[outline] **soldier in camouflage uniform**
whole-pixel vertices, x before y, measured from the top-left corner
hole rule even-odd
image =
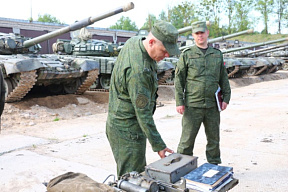
[[[133,37],[128,40],[123,47],[118,57],[111,77],[111,81],[109,93],[109,108],[106,126],[106,134],[113,152],[114,157],[117,164],[117,174],[120,176],[128,172],[135,171],[140,172],[144,171],[146,163],[145,153],[146,149],[146,139],[148,138],[154,152],[157,152],[161,158],[165,157],[166,152],[174,153],[171,149],[167,148],[156,128],[153,118],[153,114],[156,107],[157,87],[158,87],[157,78],[156,63],[166,57],[179,54],[180,52],[176,44],[178,36],[178,32],[174,26],[166,22],[161,21],[155,23],[147,38],[138,36]]]
[[[225,110],[229,102],[231,94],[231,91],[226,70],[223,61],[223,56],[220,50],[208,46],[208,42],[209,30],[207,29],[206,22],[198,22],[200,21],[192,23],[192,34],[196,44],[190,48],[188,48],[181,53],[175,72],[175,89],[176,109],[178,113],[183,114],[182,123],[182,133],[177,152],[182,154],[193,155],[193,150],[196,137],[202,123],[204,124],[207,139],[206,152],[207,162],[214,164],[221,164],[219,141],[220,141],[219,129],[220,123],[220,113],[218,109],[215,97],[215,93],[219,85],[222,91],[223,99],[222,110]]]

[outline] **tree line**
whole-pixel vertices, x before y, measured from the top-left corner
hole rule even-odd
[[[191,25],[194,21],[203,20],[209,21],[213,24],[210,25],[210,36],[215,37],[229,34],[253,28],[260,22],[263,22],[264,29],[259,33],[265,34],[269,34],[269,22],[277,23],[277,33],[281,34],[282,28],[288,27],[288,0],[204,0],[197,2],[193,1],[193,2],[185,0],[180,4],[162,11],[158,17],[152,14],[147,15],[146,21],[140,29],[150,30],[156,20],[164,20],[170,22],[178,29]],[[139,30],[134,22],[128,17],[122,16],[114,26],[113,24],[110,28],[136,31]],[[258,14],[258,17],[254,16]]]
[[[113,25],[109,27],[112,29],[119,29],[123,30],[136,31],[143,29],[150,31],[150,30],[156,20],[163,20],[171,23],[178,29],[191,25],[194,21],[203,20],[212,22],[209,28],[211,37],[217,37],[253,28],[261,21],[264,27],[264,29],[259,33],[265,34],[269,34],[269,23],[273,22],[277,24],[277,29],[277,33],[281,34],[283,28],[288,27],[288,0],[202,0],[198,2],[192,2],[187,0],[173,7],[169,7],[165,10],[163,9],[159,15],[148,14],[144,24],[140,29],[138,29],[136,24],[128,17],[123,16]],[[57,19],[48,14],[42,15],[44,16],[39,15],[38,21],[56,23],[62,23]]]

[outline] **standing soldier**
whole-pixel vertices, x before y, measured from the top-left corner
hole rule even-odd
[[[171,149],[167,148],[156,128],[153,118],[154,109],[155,111],[158,84],[157,79],[156,62],[172,55],[178,55],[180,52],[177,45],[178,33],[177,29],[169,23],[162,21],[155,23],[147,38],[138,36],[130,38],[125,44],[121,50],[114,67],[111,79],[111,83],[109,93],[109,108],[106,126],[106,134],[113,152],[114,157],[117,164],[117,174],[120,176],[128,172],[134,171],[143,172],[146,164],[145,151],[146,153],[146,138],[148,138],[154,152],[158,152],[158,154],[161,158],[165,157],[166,152],[174,153]]]
[[[176,109],[178,113],[183,114],[182,123],[182,133],[177,152],[182,154],[193,155],[193,150],[196,137],[202,123],[204,124],[207,139],[206,152],[207,162],[214,164],[221,164],[219,141],[220,141],[219,129],[220,123],[220,113],[218,109],[215,97],[215,93],[219,85],[222,90],[223,98],[222,110],[225,110],[229,102],[231,94],[231,91],[226,70],[223,61],[223,56],[220,50],[208,46],[208,42],[209,30],[207,29],[206,22],[194,22],[192,25],[192,33],[196,45],[183,51],[178,61],[175,73],[175,89]]]

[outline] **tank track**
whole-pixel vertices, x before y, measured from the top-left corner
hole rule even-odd
[[[16,86],[11,93],[10,92],[6,99],[6,102],[13,102],[21,100],[31,89],[34,85],[37,80],[36,78],[37,78],[36,70],[32,70],[34,71],[21,72],[20,79]]]
[[[98,77],[99,71],[98,69],[95,69],[90,71],[89,70],[88,75],[85,80],[79,87],[75,93],[76,94],[80,95],[81,94],[82,94],[89,89],[91,85],[95,82]]]
[[[228,74],[228,78],[233,77],[234,77],[234,74],[238,72],[240,68],[238,65],[236,65],[233,71]]]
[[[160,79],[158,81],[158,85],[161,85],[165,83],[166,79],[170,78],[168,77],[172,75],[172,69],[168,70],[166,70],[164,76]]]

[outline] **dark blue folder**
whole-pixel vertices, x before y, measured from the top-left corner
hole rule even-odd
[[[224,166],[220,166],[208,163],[205,163],[187,174],[183,177],[187,180],[187,179],[193,181],[205,184],[211,185],[211,186],[224,176],[224,175],[229,174],[233,172],[233,167]],[[204,174],[210,170],[215,170],[219,172],[217,173],[211,177],[206,177],[202,175]]]

